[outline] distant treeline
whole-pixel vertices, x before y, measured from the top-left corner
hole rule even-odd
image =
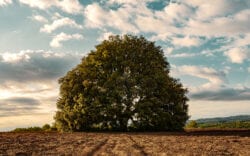
[[[213,118],[193,120],[189,121],[186,125],[186,128],[219,128],[223,129],[227,128],[232,129],[230,128],[245,129],[250,129],[250,116],[248,115],[242,115],[240,116],[234,116],[222,118]]]
[[[43,131],[48,132],[53,131],[57,131],[57,129],[54,125],[52,126],[48,125],[50,124],[46,124],[41,127],[36,126],[34,127],[21,128],[17,128],[13,130],[11,131],[13,132],[41,132]]]
[[[242,115],[240,116],[235,116],[220,118],[210,118],[204,119],[192,120],[188,121],[185,127],[186,128],[202,128],[206,129],[207,128],[216,129],[220,128],[221,129],[250,129],[250,115]],[[52,124],[52,126],[48,124],[46,124],[41,127],[35,126],[36,127],[18,128],[17,128],[11,131],[13,132],[44,132],[57,131],[55,124]]]
[[[206,118],[194,120],[198,123],[216,123],[220,122],[220,123],[224,122],[228,122],[243,121],[250,121],[250,115],[240,115],[236,116],[222,117],[209,118]]]
[[[189,121],[191,122],[187,124],[186,128],[223,128],[221,129],[226,128],[235,128],[240,129],[238,128],[250,129],[250,121],[237,121],[231,122],[215,123],[198,123],[195,121]]]

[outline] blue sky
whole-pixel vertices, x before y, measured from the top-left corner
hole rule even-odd
[[[123,34],[144,35],[148,40],[155,41],[156,45],[161,46],[171,66],[171,75],[179,79],[189,90],[189,115],[194,119],[205,117],[226,116],[242,114],[250,114],[250,1],[246,0],[178,0],[172,1],[158,0],[61,0],[0,0],[0,127],[0,131],[20,127],[40,125],[53,122],[53,116],[56,110],[56,100],[58,96],[58,87],[57,80],[80,62],[81,58],[85,55],[104,39],[113,34]]]

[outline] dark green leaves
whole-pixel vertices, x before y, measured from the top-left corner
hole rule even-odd
[[[91,51],[87,57],[83,58],[81,64],[67,73],[67,75],[59,80],[60,85],[60,97],[57,103],[58,110],[55,117],[56,123],[59,129],[63,131],[109,130],[117,130],[121,131],[136,130],[150,131],[153,130],[177,130],[182,128],[188,118],[187,111],[187,98],[185,95],[187,91],[180,82],[174,79],[169,76],[169,65],[163,55],[163,51],[152,42],[147,41],[144,37],[139,37],[127,35],[122,37],[118,36],[112,36],[107,40],[96,46],[96,51]]]

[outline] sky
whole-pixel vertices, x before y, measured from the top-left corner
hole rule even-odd
[[[71,69],[80,63],[81,58],[89,53],[98,44],[112,35],[132,34],[138,36],[142,35],[164,49],[164,54],[171,66],[171,76],[178,78],[189,91],[189,114],[192,119],[229,116],[233,115],[250,114],[250,0],[176,0],[172,1],[162,0],[0,0],[0,131],[5,131],[17,127],[40,126],[46,123],[52,123],[56,108],[56,103],[59,93],[58,79],[63,76]]]

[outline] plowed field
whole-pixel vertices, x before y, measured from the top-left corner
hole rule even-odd
[[[17,155],[21,156],[30,155],[38,156],[41,155],[83,155],[101,155],[105,156],[109,155],[113,156],[117,155],[118,156],[129,155],[134,156],[157,155],[171,155],[169,156],[178,155],[210,155],[214,156],[221,155],[237,155],[250,156],[250,131],[239,132],[229,131],[227,132],[206,132],[166,133],[168,132],[160,133],[0,133],[0,156],[11,155]]]

